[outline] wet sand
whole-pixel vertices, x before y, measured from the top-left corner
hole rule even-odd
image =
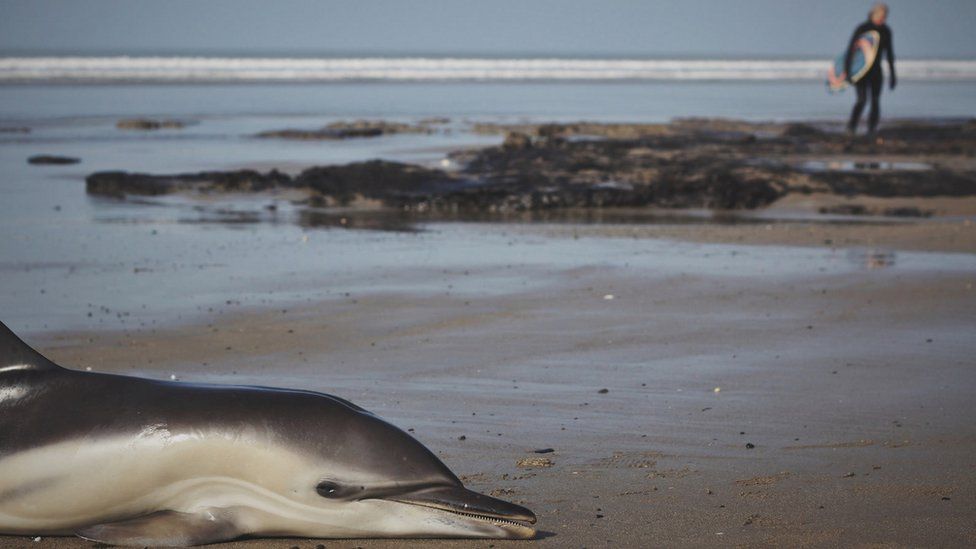
[[[435,547],[970,546],[976,544],[976,342],[976,200],[971,196],[882,196],[811,191],[784,194],[762,209],[747,212],[602,208],[452,218],[448,215],[388,216],[389,212],[336,209],[302,217],[290,194],[182,197],[154,204],[89,199],[81,190],[82,173],[42,182],[59,187],[52,193],[22,173],[7,220],[9,241],[1,245],[5,320],[54,359],[70,367],[186,381],[302,387],[345,397],[412,431],[474,489],[526,505],[539,515],[539,539],[520,542],[469,540],[255,540],[227,543],[222,547]],[[971,156],[878,151],[782,157],[789,162],[924,161],[971,175]],[[70,538],[0,537],[1,547],[93,547],[91,542]],[[283,155],[275,149],[282,162],[258,164],[295,171],[308,165],[307,152]],[[407,160],[438,165],[445,149],[403,151]],[[118,158],[85,155],[86,168],[115,170]],[[377,151],[365,145],[322,160],[372,158]],[[172,158],[162,154],[138,170],[169,170]],[[933,217],[894,217],[882,212],[910,208]],[[543,467],[518,466],[524,458],[548,458]],[[825,213],[858,206],[870,215]]]
[[[725,272],[710,266],[662,270],[647,262],[596,261],[545,269],[514,265],[507,276],[542,280],[538,285],[482,294],[455,292],[454,283],[495,285],[500,267],[489,264],[443,275],[442,292],[388,289],[333,296],[285,309],[257,308],[153,330],[42,333],[28,338],[57,361],[73,367],[191,381],[297,386],[337,393],[411,430],[473,488],[527,505],[539,515],[539,538],[533,541],[325,540],[255,540],[230,543],[221,547],[437,547],[964,546],[976,544],[976,400],[976,342],[976,271],[944,268],[938,255],[928,267],[902,268],[897,253],[876,257],[850,250],[863,269],[830,269],[830,256],[812,256],[805,265],[787,272]],[[688,234],[660,234],[652,227],[617,235],[613,226],[503,226],[520,237],[562,242],[575,237],[605,239],[609,251],[620,236],[686,238]],[[772,231],[760,225],[743,229],[740,244],[723,252],[761,258],[773,251],[759,235]],[[92,543],[70,538],[1,538],[0,546],[91,547]],[[818,225],[835,242],[865,238],[861,227]],[[413,266],[394,275],[401,288],[431,274]],[[941,250],[942,235],[931,235],[908,248]],[[548,457],[551,467],[520,468],[516,462],[527,457]],[[823,246],[823,234],[774,242]],[[735,227],[715,227],[715,233],[735,234]]]
[[[616,224],[609,220],[599,224],[583,225],[553,223],[527,227],[514,227],[509,230],[517,234],[540,232],[548,236],[568,238],[591,237],[648,238],[690,242],[759,245],[822,247],[834,249],[901,250],[965,253],[976,253],[976,223],[971,218],[941,219],[920,222],[891,219],[877,221],[844,219],[831,222],[818,222],[803,218],[790,221],[772,218],[764,224],[761,218],[746,218],[749,222],[734,224],[689,223]]]

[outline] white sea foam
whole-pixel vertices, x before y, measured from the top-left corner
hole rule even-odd
[[[240,58],[218,57],[118,57],[0,57],[0,82],[23,81],[137,81],[175,82],[278,81],[510,81],[601,80],[616,81],[639,80],[817,80],[825,79],[830,60],[782,60],[550,59],[432,58]],[[898,63],[899,77],[903,79],[976,80],[976,60],[903,60]]]

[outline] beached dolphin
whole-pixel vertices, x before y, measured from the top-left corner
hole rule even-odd
[[[314,392],[256,387],[195,385],[62,369],[25,344],[0,322],[0,533],[30,535],[78,535],[87,539],[115,545],[186,546],[229,540],[243,536],[348,537],[464,537],[517,539],[534,537],[535,516],[528,509],[465,489],[457,477],[425,447],[404,432],[344,399]]]

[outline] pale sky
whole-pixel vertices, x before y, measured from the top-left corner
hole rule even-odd
[[[0,0],[0,56],[22,53],[75,54],[341,55],[348,54],[647,57],[700,56],[831,56],[840,51],[855,25],[864,20],[871,1],[843,0],[351,0]],[[906,58],[976,58],[976,0],[890,0],[895,52]]]

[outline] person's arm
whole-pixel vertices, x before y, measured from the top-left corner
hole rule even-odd
[[[863,24],[857,27],[851,37],[845,53],[844,70],[845,80],[850,82],[852,77],[850,73],[853,54],[853,48],[858,37],[862,34]]]
[[[894,91],[897,81],[895,67],[895,56],[893,50],[893,41],[890,29],[888,32],[888,42],[886,51],[890,77],[890,89]]]

